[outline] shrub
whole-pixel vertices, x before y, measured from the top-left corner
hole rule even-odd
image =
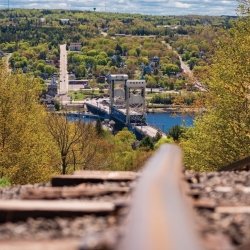
[[[7,187],[11,185],[10,181],[6,178],[0,178],[0,188],[3,187]]]

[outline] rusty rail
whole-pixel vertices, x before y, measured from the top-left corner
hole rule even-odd
[[[190,205],[184,193],[185,185],[182,174],[183,174],[182,152],[176,145],[163,145],[147,163],[136,188],[132,202],[130,215],[129,217],[124,239],[119,249],[128,250],[195,250],[202,249],[200,241],[195,229],[194,219]]]
[[[250,156],[247,157],[238,161],[232,163],[219,169],[219,171],[228,171],[245,170],[250,170]]]

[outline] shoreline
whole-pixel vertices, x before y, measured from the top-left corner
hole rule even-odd
[[[196,108],[183,108],[185,107],[181,108],[170,107],[166,108],[147,108],[147,113],[176,113],[185,114],[183,113],[190,114],[196,114],[201,112],[203,110]]]

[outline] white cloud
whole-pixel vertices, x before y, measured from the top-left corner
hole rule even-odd
[[[180,8],[185,8],[186,9],[191,7],[191,4],[180,2],[176,2],[175,5],[175,7]]]
[[[235,15],[235,11],[237,4],[237,0],[153,0],[85,0],[10,0],[10,6],[13,8],[37,8],[58,9],[60,8],[65,9],[88,10],[93,10],[94,6],[98,11],[104,11],[106,6],[107,11],[117,12],[140,13],[149,14],[170,15],[197,14],[220,15]],[[0,0],[0,7],[7,7],[7,0]]]

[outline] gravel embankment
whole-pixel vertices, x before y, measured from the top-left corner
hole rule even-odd
[[[250,174],[246,171],[226,172],[194,173],[190,171],[186,171],[186,177],[190,185],[191,195],[195,201],[202,205],[196,209],[199,217],[198,221],[203,238],[210,242],[208,249],[219,249],[224,250],[237,249],[241,249],[241,246],[250,242]]]

